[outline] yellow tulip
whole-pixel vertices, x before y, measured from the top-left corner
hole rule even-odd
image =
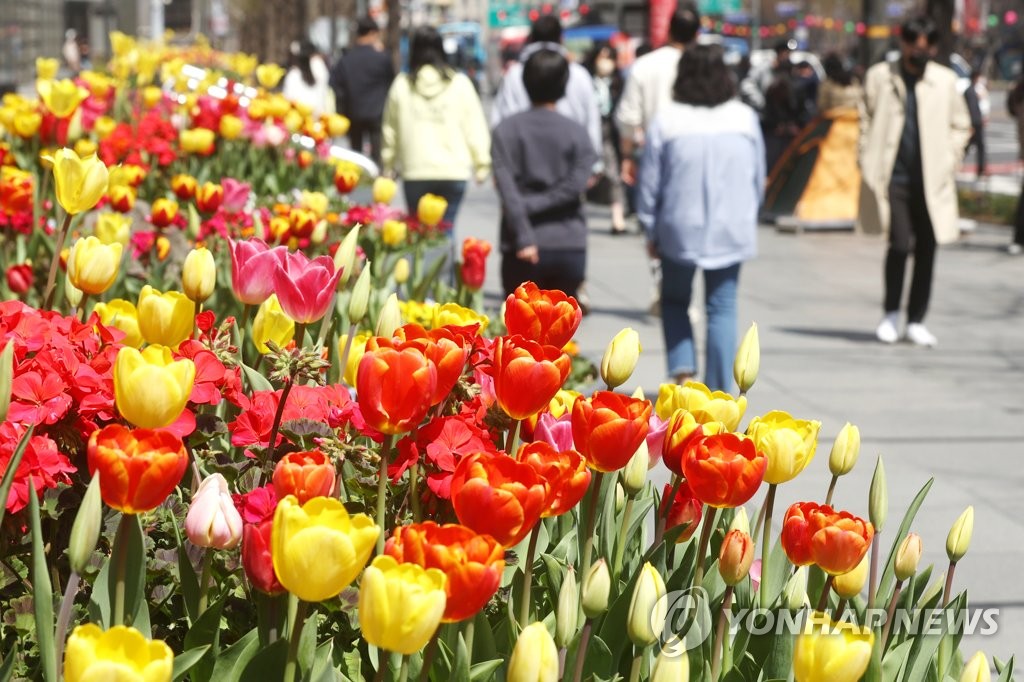
[[[448,206],[447,200],[443,197],[428,193],[422,196],[418,202],[417,211],[417,218],[423,224],[430,227],[435,227],[440,223],[444,216]]]
[[[244,125],[242,121],[239,117],[229,114],[225,114],[221,119],[219,123],[219,131],[221,136],[228,140],[234,140],[241,136]]]
[[[331,137],[340,137],[344,136],[348,133],[350,126],[350,121],[347,117],[337,114],[331,114],[326,117],[327,130]]]
[[[132,219],[121,213],[106,211],[98,215],[94,231],[97,238],[104,244],[119,244],[123,247],[128,245],[130,238]]]
[[[373,202],[379,204],[389,204],[397,190],[397,185],[394,180],[384,177],[379,177],[375,179],[372,188],[372,194]]]
[[[141,347],[143,341],[138,322],[138,315],[135,305],[125,299],[115,299],[108,302],[99,302],[94,305],[93,310],[99,317],[102,324],[107,327],[114,327],[125,333],[125,337],[121,340],[121,344],[135,348]]]
[[[364,640],[381,649],[406,655],[410,655],[422,649],[437,629],[446,607],[446,575],[437,568],[425,569],[416,563],[398,563],[392,556],[380,555],[363,571],[359,593],[360,629]]]
[[[275,293],[272,295],[260,305],[253,322],[252,329],[252,341],[259,353],[264,354],[270,352],[266,341],[271,341],[280,348],[285,347],[294,337],[295,323],[283,310]]]
[[[398,220],[385,220],[381,232],[382,240],[385,245],[393,247],[401,245],[405,241],[407,234],[407,224]]]
[[[86,88],[79,86],[69,79],[57,80],[37,80],[37,90],[46,108],[56,117],[62,119],[70,117],[83,101],[89,96],[89,92]]]
[[[348,587],[360,573],[374,550],[381,530],[366,514],[350,515],[338,498],[315,497],[300,506],[294,496],[288,495],[279,502],[274,516],[271,543],[273,564],[276,576],[284,587],[304,601],[317,602],[332,598]]]
[[[123,417],[137,427],[154,429],[168,426],[179,418],[189,398],[195,378],[195,364],[189,359],[174,360],[170,348],[159,345],[149,345],[142,352],[130,347],[124,347],[119,350],[113,372],[116,406]]]
[[[593,564],[588,572],[584,577],[581,590],[581,598],[582,608],[587,618],[595,618],[608,610],[611,581],[609,569],[604,559],[600,559]]]
[[[327,212],[329,205],[328,197],[323,192],[313,192],[302,190],[301,195],[300,206],[303,208],[313,212],[319,218],[323,218]]]
[[[146,109],[150,109],[159,104],[163,97],[163,92],[161,88],[153,84],[142,89],[142,97],[143,105]]]
[[[973,506],[969,506],[954,523],[948,534],[946,546],[947,554],[951,563],[957,563],[967,552],[973,535],[974,517]]]
[[[412,323],[417,324],[426,328],[432,328],[434,321],[434,316],[439,306],[436,302],[400,301],[399,303],[403,321],[408,324]],[[360,279],[364,276],[360,273]],[[357,285],[360,283],[357,279]]]
[[[959,682],[990,682],[991,678],[991,671],[986,656],[983,651],[978,651],[965,665],[959,678]]]
[[[869,560],[869,556],[868,553],[853,571],[833,577],[833,587],[836,593],[841,597],[845,599],[851,599],[859,595],[863,588],[868,576]]]
[[[194,326],[195,304],[185,294],[175,291],[161,292],[146,284],[140,292],[137,307],[141,333],[147,342],[171,347],[175,347],[191,335]]]
[[[344,374],[343,378],[346,384],[350,386],[355,386],[358,369],[361,359],[365,352],[367,341],[373,335],[368,332],[363,332],[357,334],[354,338],[344,370]],[[348,339],[348,334],[340,336],[339,343],[339,358],[344,353],[344,349]]]
[[[95,206],[108,188],[108,169],[96,156],[81,158],[71,149],[63,148],[47,159],[52,163],[55,180],[57,200],[67,213],[73,215],[89,210]]]
[[[285,70],[277,64],[269,63],[257,66],[255,70],[257,80],[260,86],[269,90],[276,87],[285,74]]]
[[[12,128],[16,135],[25,139],[35,136],[41,126],[42,120],[42,115],[37,111],[31,109],[23,108],[16,111],[12,123]]]
[[[146,178],[146,170],[138,165],[130,164],[121,164],[109,169],[108,185],[110,188],[122,186],[135,188]]]
[[[869,629],[861,628],[845,622],[838,623],[833,621],[825,613],[815,612],[809,616],[804,631],[796,639],[793,655],[793,670],[796,682],[855,682],[861,678],[869,664],[875,635]]]
[[[747,407],[746,397],[733,398],[730,394],[720,391],[711,392],[704,384],[688,380],[684,385],[668,384],[661,385],[655,407],[656,414],[663,420],[668,420],[679,408],[692,413],[697,423],[722,422],[728,431],[736,431]]]
[[[59,62],[56,58],[37,57],[35,61],[36,67],[36,75],[38,80],[50,80],[55,79],[59,69]]]
[[[101,116],[94,121],[93,130],[101,141],[104,140],[114,132],[117,124],[115,120],[108,116]]]
[[[508,665],[506,682],[554,682],[559,679],[559,662],[558,650],[554,641],[543,622],[534,622],[523,629],[518,638]]]
[[[97,144],[88,138],[79,138],[74,145],[74,151],[81,157],[85,157],[95,155],[97,151]]]
[[[302,128],[305,118],[299,111],[292,109],[285,114],[284,119],[284,124],[289,133],[296,133]]]
[[[215,135],[213,131],[205,128],[195,128],[181,131],[179,138],[180,146],[184,152],[196,154],[208,154],[212,152],[215,142]]]
[[[94,236],[77,239],[71,249],[67,265],[68,277],[75,287],[87,294],[95,295],[103,293],[112,285],[118,273],[123,247],[120,243],[106,244]]]
[[[482,334],[489,324],[489,318],[482,314],[454,303],[445,303],[435,308],[433,318],[432,328],[437,328],[448,325],[461,326],[480,325],[477,334]]]
[[[267,114],[278,119],[283,119],[287,113],[291,110],[292,104],[280,94],[267,97],[265,101],[266,105]]]
[[[768,462],[764,480],[770,484],[780,484],[792,480],[806,467],[813,458],[816,450],[817,436],[821,425],[819,421],[795,419],[784,411],[772,411],[762,416],[755,417],[748,426],[746,433],[754,442],[758,451],[766,457]]]
[[[632,594],[627,621],[627,633],[635,646],[642,648],[650,646],[658,641],[664,628],[667,613],[666,586],[662,577],[650,562],[644,564]]]
[[[921,537],[915,533],[909,533],[903,541],[897,550],[894,562],[894,571],[897,581],[903,581],[908,580],[916,573],[923,551],[923,546]]]
[[[860,435],[858,427],[847,422],[836,437],[830,453],[829,466],[832,476],[841,476],[850,472],[858,460],[860,448]]]
[[[119,625],[105,631],[95,624],[89,623],[75,628],[68,639],[65,647],[63,677],[66,682],[89,682],[97,680],[117,680],[123,682],[169,682],[172,678],[174,653],[164,641],[146,639],[141,632],[133,628]]]
[[[605,350],[600,366],[600,374],[610,390],[624,384],[631,376],[638,362],[641,350],[640,342],[638,333],[633,328],[625,328],[615,335]]]
[[[139,51],[136,71],[138,84],[143,85],[152,83],[157,70],[160,65],[161,54],[155,51],[149,50]]]
[[[375,330],[376,335],[389,338],[393,335],[395,330],[402,326],[402,317],[396,294],[392,293],[387,298],[379,313]]]
[[[231,56],[230,60],[231,68],[237,72],[243,78],[247,78],[251,76],[257,67],[258,63],[258,59],[256,55],[250,55],[242,53],[236,53]]]
[[[109,35],[111,45],[111,49],[115,57],[123,57],[128,55],[131,51],[136,49],[136,42],[134,38],[119,31],[112,31]]]
[[[759,372],[760,352],[757,326],[755,322],[746,333],[734,358],[734,378],[742,394],[748,392],[755,382]]]
[[[410,265],[408,259],[404,258],[400,258],[395,264],[392,272],[394,279],[397,284],[404,284],[409,278],[411,273],[410,270]]]
[[[187,255],[182,268],[182,275],[183,291],[188,298],[197,303],[201,303],[211,296],[215,288],[216,282],[216,264],[212,253],[204,247],[197,247]]]
[[[87,85],[93,94],[100,98],[106,98],[110,91],[114,86],[112,79],[102,73],[90,70],[80,72],[79,76]]]
[[[664,644],[654,664],[651,674],[650,682],[689,682],[690,678],[689,664],[687,652],[678,637],[674,637]]]

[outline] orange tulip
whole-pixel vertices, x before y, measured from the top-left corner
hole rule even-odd
[[[671,483],[665,485],[658,514],[666,519],[666,530],[670,530],[681,525],[687,526],[676,539],[677,544],[689,540],[696,530],[702,518],[703,508],[701,501],[694,497],[686,481],[682,481],[674,497],[670,499],[673,486]]]
[[[426,398],[434,393],[437,382],[437,369],[420,350],[411,347],[400,350],[384,347],[373,351],[367,350],[360,360],[356,383],[358,400],[363,416],[368,424],[382,433],[394,435],[410,431],[422,421],[431,405]]]
[[[435,388],[430,397],[431,406],[437,405],[446,400],[465,369],[468,353],[462,342],[454,336],[450,330],[443,328],[427,330],[416,324],[408,324],[397,329],[391,338],[383,337],[372,337],[367,341],[366,350],[373,350],[384,347],[400,350],[410,347],[419,349],[435,367],[437,371],[437,380]]]
[[[549,494],[542,517],[558,516],[569,511],[578,504],[588,490],[591,478],[591,474],[583,457],[574,450],[558,451],[551,444],[541,441],[536,441],[521,447],[517,455],[517,459],[531,466],[538,475],[548,486]]]
[[[495,393],[498,404],[514,420],[523,420],[543,410],[565,382],[571,369],[571,359],[557,347],[527,340],[520,336],[507,336],[496,339],[493,349],[492,367]]]
[[[482,535],[463,525],[451,524],[442,525],[430,521],[423,523],[396,527],[392,537],[387,540],[384,552],[400,562],[417,564],[425,568],[437,568],[447,575],[446,587],[447,599],[443,622],[457,622],[472,617],[484,607],[498,589],[504,569],[504,549],[491,535]]]
[[[573,439],[576,447],[586,459],[589,466],[603,472],[617,471],[625,466],[647,436],[652,408],[651,402],[608,391],[598,391],[590,398],[583,398],[575,401],[572,411],[572,423]]]
[[[506,300],[505,322],[509,335],[519,334],[530,340],[546,345],[550,345],[562,348],[572,339],[582,319],[582,313],[576,299],[556,290],[541,290],[531,281],[519,286]]]
[[[517,544],[530,533],[544,511],[548,497],[548,487],[530,465],[501,454],[492,454],[480,452],[464,457],[456,467],[451,483],[451,501],[460,522],[477,532],[491,535],[506,548]]]
[[[288,495],[295,495],[300,505],[314,497],[323,496],[330,496],[334,488],[336,475],[334,466],[323,452],[317,450],[313,451],[287,453],[277,464],[273,474],[273,486],[278,499],[282,499]]]
[[[87,457],[90,475],[100,472],[101,497],[108,506],[128,514],[135,514],[152,510],[161,504],[179,483],[188,465],[188,459],[181,439],[167,431],[143,429],[131,430],[121,424],[112,424],[94,432],[90,438]]]
[[[784,550],[792,563],[799,566],[814,563],[827,573],[834,576],[850,572],[860,564],[872,542],[874,531],[872,524],[845,511],[835,511],[832,507],[811,502],[797,502],[788,509],[784,520],[781,539]]]
[[[683,473],[695,496],[704,503],[717,508],[729,508],[742,505],[754,495],[762,482],[767,464],[766,458],[757,451],[752,440],[741,435],[728,432],[695,437],[688,443],[683,460]]]
[[[667,468],[677,475],[683,476],[682,466],[684,453],[690,440],[694,437],[704,434],[720,432],[717,428],[713,430],[705,428],[696,421],[692,413],[682,409],[678,409],[673,412],[665,431],[665,435],[663,443],[663,459]]]
[[[728,532],[722,542],[719,554],[719,572],[726,584],[734,586],[744,579],[748,574],[754,558],[754,542],[748,533],[738,529],[734,529]]]

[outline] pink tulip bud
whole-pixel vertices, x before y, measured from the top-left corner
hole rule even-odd
[[[245,241],[231,241],[232,287],[237,299],[245,305],[261,305],[274,291],[274,273],[279,267],[287,251],[286,247],[280,246],[272,249],[261,240],[253,239]]]
[[[240,515],[234,505],[225,478],[220,474],[214,474],[202,481],[192,500],[185,522],[185,527],[188,538],[195,546],[219,549],[230,549],[235,547],[241,539],[243,523]]]
[[[336,286],[342,272],[335,269],[333,261],[329,256],[321,256],[311,260],[301,252],[287,253],[273,275],[274,290],[285,313],[297,323],[306,324],[320,320],[326,314],[333,303]]]

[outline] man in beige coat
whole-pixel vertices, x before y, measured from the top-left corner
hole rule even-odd
[[[914,265],[907,312],[906,339],[920,346],[936,346],[937,338],[922,324],[929,302],[936,245],[954,242],[959,236],[955,171],[971,135],[971,125],[964,97],[957,92],[955,72],[929,60],[935,55],[938,32],[929,18],[910,19],[901,29],[901,54],[898,62],[883,62],[870,68],[865,79],[865,96],[861,113],[860,162],[862,175],[858,227],[867,234],[889,234],[889,245],[884,268],[885,280],[884,318],[875,331],[879,340],[888,344],[899,340],[899,324],[907,257],[913,254]]]

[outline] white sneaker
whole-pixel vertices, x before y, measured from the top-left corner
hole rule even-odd
[[[1019,244],[1015,242],[1008,245],[1006,250],[1009,255],[1019,255],[1024,252],[1024,245]]]
[[[890,313],[885,316],[876,329],[876,337],[880,342],[888,344],[893,344],[898,341],[899,335],[897,327],[898,319],[898,313]]]
[[[906,335],[908,340],[917,346],[928,347],[933,347],[937,345],[937,338],[921,323],[910,323],[907,327],[907,331]]]

